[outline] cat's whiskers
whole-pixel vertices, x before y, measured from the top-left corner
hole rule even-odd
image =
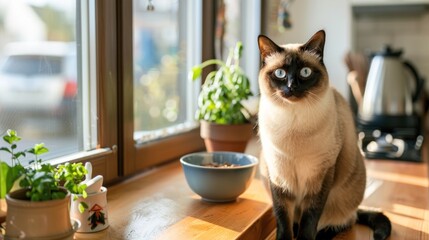
[[[275,102],[280,103],[282,102],[281,96],[280,98],[277,93],[278,92],[273,92],[271,95],[272,98]]]
[[[308,102],[312,105],[316,105],[317,103],[321,101],[321,100],[320,96],[319,96],[314,93],[310,91],[306,91],[307,95],[307,98],[306,98]]]
[[[306,92],[308,93],[311,98],[316,100],[317,101],[321,100],[320,99],[320,97],[314,93],[310,91],[307,90]]]
[[[319,103],[321,100],[321,98],[317,95],[310,91],[306,91],[307,95],[305,98],[306,101],[305,102],[306,110],[310,112],[316,113],[317,111],[317,115],[320,111],[323,111],[320,108],[316,107]]]

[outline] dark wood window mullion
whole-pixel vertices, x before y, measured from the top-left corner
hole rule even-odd
[[[133,36],[132,32],[133,28],[133,0],[123,0],[121,1],[117,1],[118,5],[118,57],[119,79],[120,85],[118,88],[119,109],[118,113],[119,121],[119,151],[120,175],[130,175],[136,171],[136,167],[134,139],[133,96],[134,98],[133,79]]]

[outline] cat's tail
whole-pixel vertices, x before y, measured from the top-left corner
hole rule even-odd
[[[384,240],[388,238],[390,236],[391,232],[391,223],[389,219],[382,213],[383,212],[364,209],[358,209],[357,214],[357,223],[359,223],[365,225],[369,227],[373,230],[373,234],[374,240]]]

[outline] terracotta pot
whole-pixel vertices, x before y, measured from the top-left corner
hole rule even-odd
[[[0,199],[0,225],[4,223],[6,218],[6,204],[5,199]]]
[[[204,140],[207,152],[222,151],[244,152],[246,148],[247,144],[253,133],[253,124],[249,123],[245,124],[227,125],[221,124],[217,124],[205,121],[201,121],[200,128],[201,129],[200,134]]]
[[[70,193],[65,189],[61,187],[61,191],[67,192],[67,195],[64,199],[34,202],[25,199],[26,188],[11,192],[6,197],[7,208],[6,225],[6,230],[5,239],[43,239],[72,239],[75,231],[79,224],[77,221],[72,225],[69,208],[70,204]]]
[[[82,195],[77,195],[78,198],[76,200],[72,200],[70,212],[72,217],[79,220],[81,222],[81,226],[77,232],[97,232],[106,229],[109,225],[108,221],[107,202],[107,187],[101,187],[100,191],[96,192],[97,193],[88,194],[87,198],[83,198]],[[80,202],[84,202],[88,205],[88,209],[87,209],[82,213],[80,212],[78,207]]]

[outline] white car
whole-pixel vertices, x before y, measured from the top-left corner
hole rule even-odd
[[[74,43],[56,42],[18,42],[9,44],[4,48],[3,55],[3,60],[0,64],[0,122],[7,120],[15,122],[22,118],[57,118],[62,121],[66,121],[65,125],[69,124],[68,118],[76,116],[77,76],[76,48]]]

